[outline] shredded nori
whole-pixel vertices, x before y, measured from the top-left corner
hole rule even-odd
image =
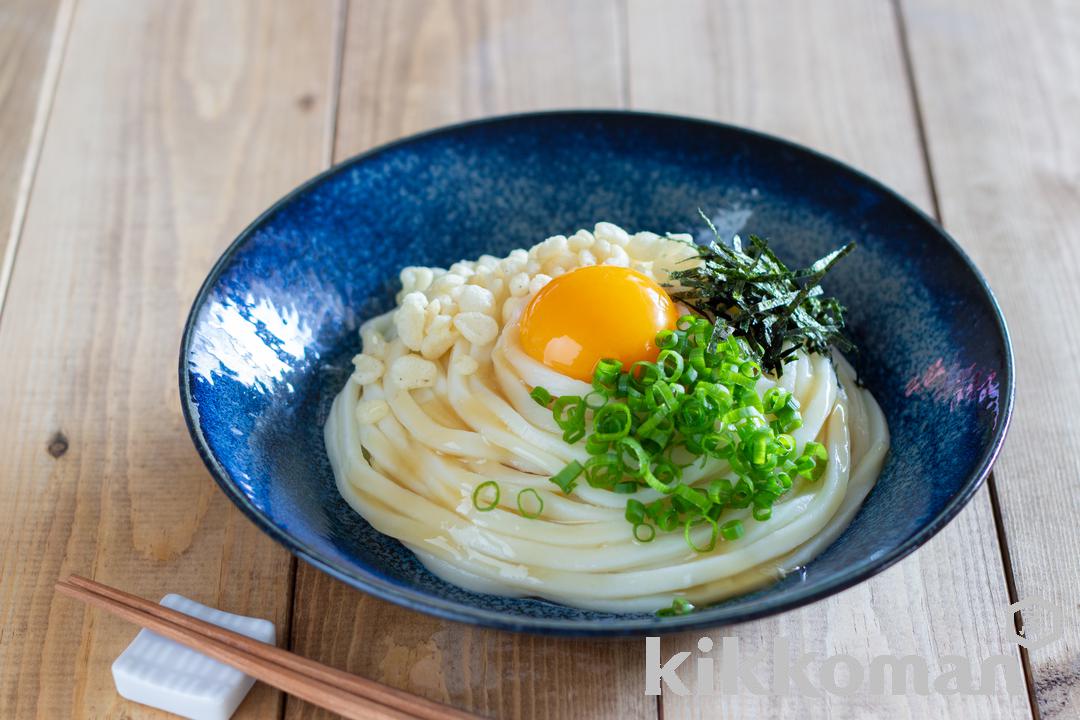
[[[749,247],[745,251],[737,235],[730,247],[723,242],[711,220],[698,210],[716,238],[707,245],[694,245],[702,262],[698,267],[673,272],[671,276],[682,287],[672,290],[671,296],[716,323],[711,347],[733,333],[744,340],[759,358],[763,370],[781,375],[784,364],[793,358],[798,350],[825,353],[832,344],[843,352],[855,347],[844,334],[844,308],[836,298],[824,297],[820,282],[839,260],[854,249],[855,243],[850,243],[824,256],[806,268],[794,270],[788,268],[769,247],[766,241],[755,235],[749,235]]]

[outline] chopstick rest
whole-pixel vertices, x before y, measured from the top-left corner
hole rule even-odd
[[[254,679],[238,670],[146,629],[142,629],[111,667],[118,694],[127,699],[195,720],[225,720],[231,716],[253,685]],[[161,605],[266,643],[275,643],[275,627],[271,621],[223,612],[176,594],[168,594],[160,601]]]

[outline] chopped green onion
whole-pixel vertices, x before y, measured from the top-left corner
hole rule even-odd
[[[526,488],[518,492],[517,497],[517,506],[522,516],[530,519],[534,519],[540,516],[544,507],[544,503],[543,499],[535,489],[531,488]],[[523,504],[523,498],[527,493],[532,495],[535,499],[537,506],[536,511],[527,511]]]
[[[678,513],[674,509],[670,509],[659,516],[656,520],[657,525],[663,532],[671,532],[678,528],[680,522]]]
[[[657,381],[649,387],[646,397],[648,401],[656,408],[665,408],[668,414],[673,412],[678,406],[672,387],[668,383],[661,381]]]
[[[611,391],[615,390],[622,365],[621,361],[613,359],[601,359],[594,368],[593,383],[593,387],[599,391]]]
[[[584,465],[584,470],[587,483],[592,487],[604,489],[612,489],[621,479],[623,474],[618,454],[611,452],[595,453]]]
[[[640,522],[633,525],[632,531],[635,539],[640,542],[645,543],[651,542],[655,538],[656,530],[652,525],[642,522]],[[644,528],[649,533],[643,536],[640,531]]]
[[[632,438],[622,438],[617,443],[620,450],[620,457],[623,461],[623,465],[631,475],[638,477],[644,474],[649,468],[649,456],[639,442]],[[630,464],[626,463],[627,458],[626,453],[629,452],[629,456]]]
[[[774,413],[784,408],[791,397],[791,392],[775,386],[765,392],[762,399],[765,410],[770,413]]]
[[[735,441],[730,433],[725,432],[721,433],[710,433],[702,437],[701,443],[702,451],[709,456],[721,459],[726,459],[730,457],[735,447]]]
[[[559,487],[565,495],[570,495],[573,490],[576,486],[576,480],[582,473],[584,469],[582,464],[575,460],[569,463],[558,473],[550,478],[550,481]]]
[[[550,407],[553,398],[549,391],[542,387],[535,387],[530,393],[530,397],[536,402],[543,407],[546,408]]]
[[[660,377],[660,372],[655,363],[644,361],[638,361],[631,366],[630,373],[631,381],[638,384],[642,388],[646,387],[656,382]]]
[[[656,612],[657,617],[672,617],[686,615],[691,613],[695,610],[695,606],[684,598],[677,597],[674,598],[670,607],[661,609]]]
[[[498,506],[500,498],[500,486],[494,481],[488,480],[477,485],[472,494],[472,501],[474,506],[478,511],[483,512],[491,511]],[[481,504],[479,497],[480,493],[488,487],[494,488],[494,496],[487,504]]]
[[[736,540],[744,535],[744,526],[740,520],[735,519],[726,522],[719,527],[720,535],[726,540],[731,541]]]
[[[745,377],[752,379],[757,379],[761,374],[761,368],[756,362],[750,361],[744,361],[739,368],[739,372]]]
[[[730,498],[733,491],[733,487],[730,480],[723,478],[719,478],[710,482],[708,490],[708,495],[713,504],[721,506],[725,505]]]
[[[610,447],[610,441],[600,438],[595,434],[588,436],[586,440],[586,451],[591,455],[598,455],[606,452]]]
[[[555,402],[552,408],[556,424],[563,430],[584,425],[585,407],[583,399],[577,396],[561,396]]]
[[[755,465],[763,465],[766,461],[768,453],[768,438],[764,436],[760,435],[754,439],[752,447],[751,462]]]
[[[684,538],[689,547],[697,553],[704,553],[711,552],[716,546],[719,533],[719,529],[716,522],[707,518],[703,519],[709,524],[711,529],[709,541],[705,546],[699,546],[692,540],[691,529],[699,523],[693,519],[687,520],[684,526]]]
[[[584,438],[586,434],[585,426],[583,425],[568,428],[563,435],[563,440],[569,444],[573,444]]]
[[[718,414],[710,408],[708,404],[695,394],[681,403],[675,417],[676,427],[685,435],[692,435],[708,431],[714,426]]]
[[[583,397],[585,407],[591,410],[598,410],[603,407],[608,403],[609,397],[605,391],[593,390]]]
[[[692,506],[697,508],[703,513],[707,511],[712,504],[706,491],[701,490],[684,485],[679,485],[674,489],[675,496]]]
[[[657,366],[661,375],[661,379],[667,382],[675,382],[679,379],[683,372],[685,361],[682,355],[670,349],[665,349],[660,352],[657,359]]]
[[[669,350],[675,348],[679,343],[679,338],[672,330],[661,330],[656,336],[656,345],[663,350]]]
[[[594,430],[593,436],[607,442],[618,440],[627,436],[631,428],[632,422],[632,413],[627,405],[619,403],[612,403],[604,406],[596,413],[593,420]]]
[[[730,502],[732,507],[741,508],[748,507],[752,499],[753,493],[753,484],[746,478],[740,478],[736,484]]]
[[[705,360],[705,348],[699,347],[694,347],[690,352],[688,358],[689,364],[691,368],[700,373],[704,373],[708,371]]]

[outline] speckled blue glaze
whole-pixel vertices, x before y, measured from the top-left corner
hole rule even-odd
[[[179,371],[184,411],[193,440],[223,491],[261,528],[306,561],[366,592],[439,617],[514,630],[586,635],[653,633],[743,621],[796,607],[844,589],[881,571],[925,542],[956,514],[984,480],[1003,439],[1014,397],[1011,352],[1003,320],[987,285],[959,248],[933,221],[883,186],[852,169],[802,147],[754,132],[697,120],[624,112],[555,112],[500,118],[451,127],[399,141],[343,163],[291,193],[245,230],[214,267],[194,304],[183,338]],[[675,619],[587,612],[533,599],[508,599],[468,592],[433,577],[400,543],[375,531],[337,495],[321,431],[331,402],[348,377],[362,319],[390,308],[400,267],[412,264],[443,266],[484,253],[498,254],[608,219],[628,229],[701,233],[697,207],[708,210],[723,229],[767,236],[783,257],[802,264],[852,239],[861,247],[829,276],[826,289],[849,306],[851,333],[862,350],[851,359],[887,414],[894,444],[879,481],[848,531],[808,567],[767,588]]]

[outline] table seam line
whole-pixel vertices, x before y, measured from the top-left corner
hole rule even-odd
[[[911,50],[906,17],[903,6],[904,0],[890,0],[893,8],[903,67],[910,98],[923,160],[923,165],[930,193],[934,218],[944,227],[944,220],[934,172],[928,137]],[[994,526],[1001,571],[1005,581],[1006,591],[1010,605],[1018,601],[1015,579],[994,473],[990,472],[987,477],[986,483]],[[1041,719],[1034,682],[1034,675],[1028,652],[1021,646],[1017,646],[1019,658],[1024,675],[1029,707],[1033,720]],[[1015,629],[1018,633],[1022,626],[1021,614],[1016,612],[1013,616]]]
[[[17,254],[27,217],[55,98],[66,55],[78,0],[61,0],[55,18],[51,40],[37,100],[29,141],[15,194],[15,201],[6,250],[0,262],[0,322],[2,322],[7,296],[13,276]]]
[[[323,150],[322,169],[324,170],[334,165],[337,148],[338,117],[340,102],[349,4],[349,0],[338,0],[334,20],[334,40],[333,53],[328,82],[328,90],[327,115],[324,130],[326,137]],[[290,562],[288,582],[288,600],[284,640],[286,649],[292,651],[296,645],[294,635],[296,631],[295,619],[296,615],[298,573],[299,559],[290,552]],[[283,693],[279,713],[279,720],[285,720],[288,714],[291,697],[288,693]]]

